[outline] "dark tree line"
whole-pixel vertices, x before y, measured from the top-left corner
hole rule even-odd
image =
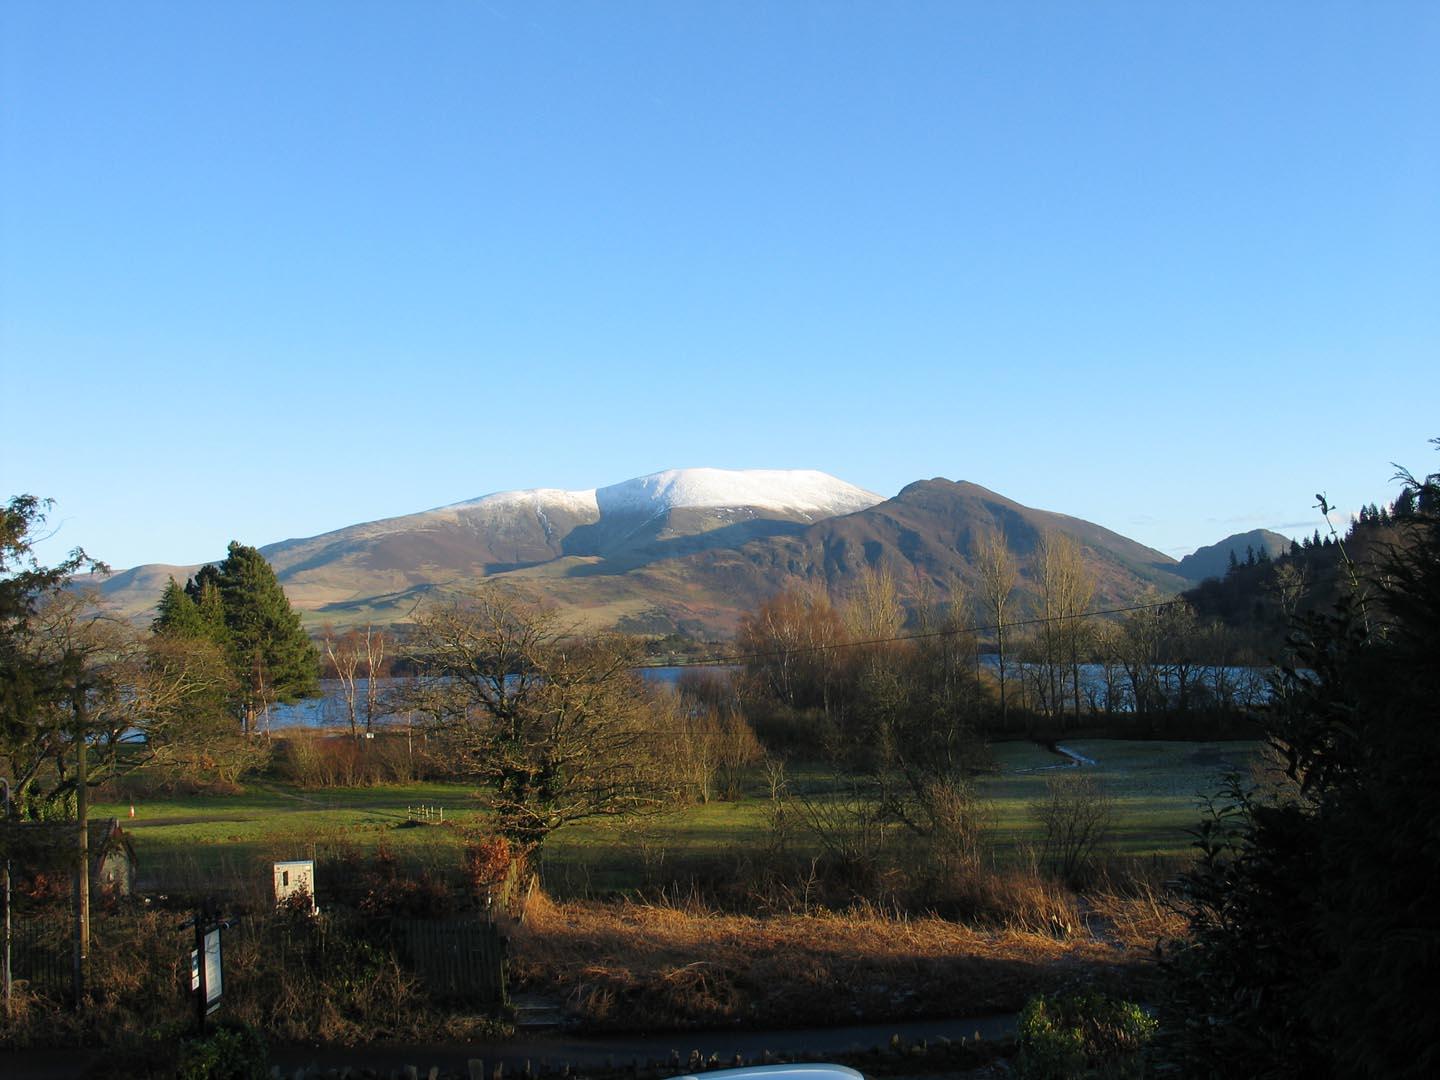
[[[1266,786],[1247,790],[1235,785],[1200,831],[1201,862],[1185,881],[1193,935],[1170,953],[1171,995],[1165,1009],[1167,1053],[1187,1076],[1434,1076],[1440,1069],[1440,1025],[1429,996],[1440,972],[1440,667],[1440,480],[1407,477],[1409,496],[1388,515],[1367,514],[1346,539],[1363,539],[1366,530],[1392,529],[1329,610],[1298,610],[1290,621],[1291,660],[1274,679],[1273,702],[1265,712],[1266,731],[1282,765]]]
[[[1330,611],[1341,597],[1354,593],[1357,576],[1367,579],[1382,574],[1382,561],[1393,546],[1410,542],[1413,523],[1437,512],[1433,491],[1436,475],[1406,483],[1393,503],[1363,506],[1342,534],[1322,535],[1319,529],[1301,541],[1292,541],[1288,550],[1273,557],[1264,552],[1249,551],[1244,559],[1233,554],[1225,576],[1206,580],[1182,595],[1201,618],[1222,621],[1262,656],[1279,657],[1283,652],[1290,621],[1297,614]]]

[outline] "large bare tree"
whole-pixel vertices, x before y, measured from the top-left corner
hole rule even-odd
[[[1068,676],[1074,719],[1078,725],[1082,698],[1080,686],[1080,659],[1087,629],[1083,616],[1087,610],[1095,588],[1094,577],[1085,565],[1079,542],[1064,532],[1045,532],[1041,537],[1034,554],[1035,572],[1043,621],[1038,630],[1048,693],[1048,709],[1055,718],[1063,717],[1066,692],[1064,683]]]
[[[497,814],[497,828],[523,851],[532,852],[555,830],[575,821],[665,808],[676,798],[677,784],[655,698],[634,670],[642,656],[635,642],[618,636],[580,634],[527,594],[504,585],[491,584],[420,610],[415,619],[409,650],[419,672],[408,704],[430,720],[451,751],[456,765],[483,785],[482,795]]]
[[[1006,685],[1006,611],[1018,580],[1018,569],[1003,528],[991,527],[981,531],[975,540],[974,557],[980,577],[981,594],[988,617],[993,620],[997,643],[1001,718],[1003,726],[1008,720],[1008,707]]]
[[[746,675],[763,693],[791,708],[821,708],[827,716],[831,712],[832,694],[843,665],[839,646],[848,640],[845,625],[824,591],[815,586],[797,586],[786,589],[762,603],[755,613],[741,618],[736,637],[736,650],[743,656]]]

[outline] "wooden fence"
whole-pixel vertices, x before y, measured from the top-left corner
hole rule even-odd
[[[423,981],[427,989],[439,997],[463,998],[487,1004],[503,1004],[507,1001],[505,940],[493,923],[476,919],[417,920],[396,918],[392,923],[397,951]]]

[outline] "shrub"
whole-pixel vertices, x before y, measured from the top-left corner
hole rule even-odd
[[[182,1044],[175,1074],[178,1080],[265,1080],[268,1076],[268,1048],[264,1039],[254,1029],[244,1025],[229,1025]]]
[[[363,870],[360,881],[364,893],[357,906],[359,913],[370,916],[432,918],[453,914],[457,906],[457,900],[446,881],[426,870],[413,874],[404,868],[391,850],[383,844],[377,850],[370,865]]]
[[[184,1025],[170,1024],[145,1031],[138,1040],[109,1050],[101,1063],[85,1074],[93,1080],[255,1080],[269,1077],[267,1042],[260,1033],[248,1025],[226,1021],[204,1036],[186,1035]]]
[[[1431,1077],[1440,1073],[1433,995],[1440,938],[1440,725],[1436,721],[1440,674],[1440,473],[1419,481],[1405,473],[1400,478],[1422,499],[1389,551],[1379,551],[1370,569],[1347,563],[1352,591],[1338,598],[1330,612],[1302,612],[1291,621],[1290,658],[1274,675],[1261,721],[1283,764],[1283,781],[1251,790],[1234,778],[1197,831],[1200,860],[1183,878],[1181,898],[1191,933],[1167,952],[1168,990],[1158,1001],[1162,1023],[1158,1049],[1175,1067],[1210,1076],[1338,1076]]]
[[[1030,813],[1043,830],[1043,859],[1053,872],[1073,886],[1079,887],[1087,883],[1093,868],[1094,857],[1107,841],[1115,819],[1115,803],[1100,781],[1091,776],[1073,772],[1052,777],[1048,782],[1045,798],[1031,804]]]
[[[1053,996],[1039,995],[1028,1000],[1018,1024],[1016,1073],[1027,1080],[1068,1080],[1075,1077],[1137,1077],[1143,1075],[1142,1052],[1158,1025],[1135,1003],[1119,1000],[1092,991]]]
[[[276,740],[277,748],[273,764],[275,775],[309,788],[360,787],[388,783],[404,783],[420,778],[444,775],[446,771],[430,752],[428,741],[411,737],[407,732],[397,729],[377,730],[372,738],[358,740],[347,733],[295,729]]]

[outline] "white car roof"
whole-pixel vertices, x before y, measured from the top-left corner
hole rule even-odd
[[[863,1074],[853,1069],[839,1065],[819,1063],[794,1063],[715,1070],[707,1070],[699,1074],[681,1074],[672,1080],[864,1080]]]

